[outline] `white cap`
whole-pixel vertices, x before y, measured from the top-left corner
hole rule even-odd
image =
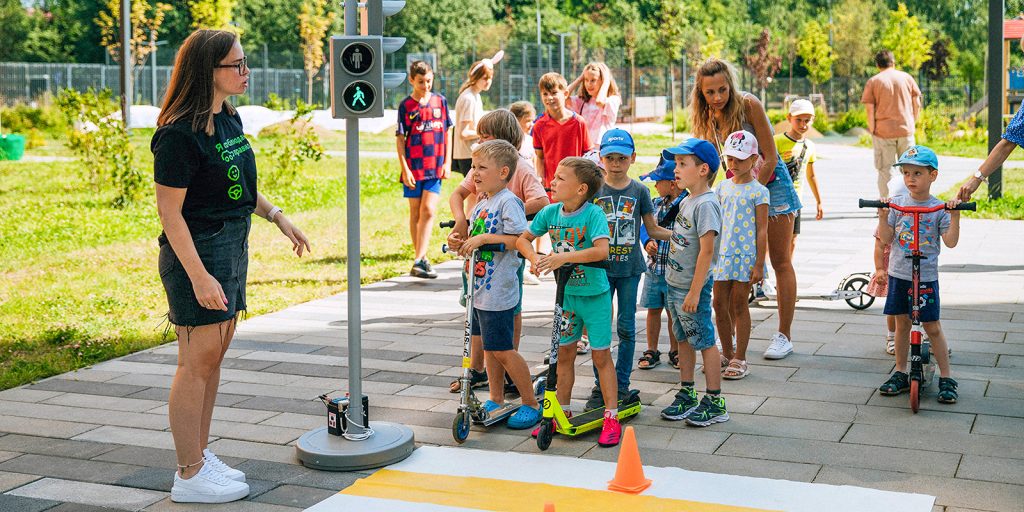
[[[749,132],[741,130],[730,134],[726,140],[723,154],[726,156],[732,156],[741,160],[745,160],[758,153],[758,143],[755,136]]]
[[[790,104],[789,111],[789,115],[794,116],[808,114],[815,115],[815,110],[813,104],[809,100],[803,99],[797,99]]]

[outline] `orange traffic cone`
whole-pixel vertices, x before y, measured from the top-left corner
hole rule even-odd
[[[544,506],[544,512],[555,512],[555,508],[554,504],[550,502],[546,502]]]
[[[652,484],[651,480],[645,478],[634,430],[632,426],[627,426],[621,444],[615,476],[609,483],[608,489],[612,491],[639,494]]]

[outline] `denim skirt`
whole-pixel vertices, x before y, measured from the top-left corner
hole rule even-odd
[[[248,262],[248,236],[250,228],[250,217],[244,217],[224,221],[204,231],[192,234],[195,247],[203,266],[220,284],[228,300],[227,311],[207,309],[199,304],[194,292],[192,282],[164,234],[159,237],[160,247],[158,265],[160,277],[166,293],[169,309],[168,317],[171,324],[190,327],[214,324],[234,319],[238,312],[246,310],[245,288]]]

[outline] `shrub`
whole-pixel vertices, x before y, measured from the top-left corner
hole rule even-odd
[[[819,107],[815,107],[815,118],[813,123],[813,127],[822,134],[826,134],[832,130],[832,128],[827,111]]]
[[[843,134],[856,127],[867,128],[867,118],[865,109],[862,107],[858,107],[845,112],[839,115],[833,124],[833,129],[837,132]]]
[[[2,128],[5,133],[14,133],[28,134],[34,129],[55,137],[63,134],[67,127],[67,122],[60,109],[55,105],[49,97],[43,97],[38,106],[23,103],[19,103],[7,108],[0,108],[0,121],[2,121]]]
[[[69,148],[80,156],[89,173],[94,186],[98,187],[105,182],[113,186],[116,193],[113,206],[121,209],[137,201],[147,183],[145,175],[134,164],[134,150],[120,117],[109,115],[112,93],[108,88],[97,92],[90,88],[84,93],[69,89],[62,90],[57,97],[57,103],[68,120],[76,126],[69,135]]]
[[[687,108],[679,109],[677,108],[675,112],[675,132],[688,132],[690,129],[690,110]],[[663,123],[670,126],[672,125],[671,114],[666,114]]]
[[[270,93],[267,100],[263,106],[271,110],[281,111],[286,110],[291,110],[290,100],[282,98],[275,93]]]
[[[779,109],[770,109],[765,113],[767,113],[770,123],[773,126],[783,121],[787,120],[787,112],[783,110]]]
[[[296,112],[288,123],[283,134],[279,135],[279,141],[265,151],[272,164],[271,171],[267,177],[268,184],[288,183],[294,180],[303,162],[307,160],[319,161],[322,157],[324,149],[320,141],[319,136],[310,122],[312,115],[312,111],[319,107],[315,104],[307,104],[300,99],[296,99]]]

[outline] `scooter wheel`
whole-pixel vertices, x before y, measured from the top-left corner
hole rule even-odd
[[[555,429],[554,422],[550,419],[543,419],[540,424],[537,439],[537,445],[539,450],[544,451],[548,449],[552,441]]]
[[[912,379],[910,382],[910,405],[912,410],[915,414],[919,411],[920,388],[920,382],[916,379]]]
[[[455,415],[452,426],[452,432],[454,440],[458,443],[461,444],[467,440],[469,434],[471,422],[470,417],[465,411],[461,411]]]
[[[846,279],[842,290],[851,291],[860,291],[861,295],[854,299],[846,299],[845,302],[852,308],[856,310],[863,310],[869,308],[873,303],[875,298],[865,292],[869,282],[868,278],[859,275]]]

